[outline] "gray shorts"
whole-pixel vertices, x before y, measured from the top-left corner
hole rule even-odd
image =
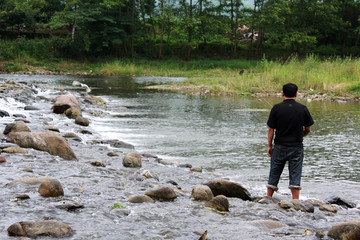
[[[277,191],[277,186],[281,175],[285,166],[286,162],[288,162],[289,176],[289,188],[297,189],[301,189],[300,185],[301,179],[303,159],[304,153],[303,146],[299,146],[291,147],[279,145],[275,145],[273,151],[271,158],[271,162],[270,169],[268,184],[267,186]]]

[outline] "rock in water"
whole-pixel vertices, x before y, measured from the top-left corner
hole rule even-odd
[[[14,143],[24,148],[33,148],[41,151],[45,151],[52,155],[59,156],[64,159],[69,160],[76,160],[77,158],[75,154],[71,148],[66,140],[61,136],[54,132],[48,131],[46,132],[35,133],[29,132],[11,132],[8,136],[6,140],[10,142]]]
[[[81,109],[79,104],[76,98],[73,94],[63,94],[65,95],[60,95],[56,100],[52,107],[53,112],[59,114],[63,114],[66,110],[70,108]]]
[[[141,155],[139,153],[135,152],[131,152],[127,154],[126,154],[124,158],[123,159],[123,166],[128,167],[136,168],[137,167],[141,167],[142,165]]]
[[[341,223],[336,225],[332,227],[331,228],[328,233],[328,236],[336,240],[359,240],[360,238],[360,219],[356,219],[358,220],[352,220]]]
[[[145,193],[148,196],[152,198],[156,198],[156,199],[168,201],[168,200],[172,200],[176,198],[177,198],[177,196],[174,190],[168,186],[161,186],[163,187],[159,187],[153,190],[150,190]]]
[[[244,200],[251,200],[251,196],[247,189],[244,188],[241,184],[222,179],[216,179],[218,180],[213,180],[208,182],[206,185],[209,186],[215,196],[219,195],[223,195],[227,197],[236,197],[240,198]]]
[[[63,196],[64,194],[64,192],[61,184],[58,180],[54,179],[48,179],[41,184],[38,190],[41,196],[46,197],[54,197]]]
[[[279,221],[273,220],[265,219],[263,220],[256,220],[249,222],[252,224],[260,228],[258,229],[260,230],[267,230],[286,227],[289,226]]]
[[[349,201],[341,198],[339,197],[331,197],[333,198],[329,199],[324,203],[329,204],[334,204],[345,207],[346,208],[355,208],[356,206],[356,204]]]
[[[89,126],[89,121],[88,119],[84,117],[78,116],[77,118],[76,116],[75,123],[75,124],[83,126]]]
[[[7,135],[8,134],[11,132],[31,132],[29,128],[24,124],[24,123],[19,122],[15,123],[7,124],[4,130],[3,134]]]
[[[0,117],[7,117],[11,115],[6,111],[2,110],[1,110],[0,111]]]
[[[211,200],[214,196],[210,188],[206,185],[195,185],[190,196],[196,200],[202,200],[207,201]]]
[[[81,117],[82,115],[81,109],[79,108],[73,107],[68,108],[65,112],[64,112],[67,117],[72,119],[76,119],[77,117]]]
[[[214,208],[218,210],[219,211],[229,211],[229,202],[225,195],[218,195],[210,200],[210,201],[205,204],[206,206]]]
[[[142,203],[147,202],[154,203],[155,201],[150,197],[146,195],[138,195],[136,196],[130,197],[129,200],[130,202],[135,203]]]
[[[7,229],[9,236],[24,237],[50,236],[55,237],[64,237],[69,236],[73,234],[72,228],[68,225],[64,223],[54,220],[44,220],[46,221],[37,222],[27,221],[15,223],[13,224]]]

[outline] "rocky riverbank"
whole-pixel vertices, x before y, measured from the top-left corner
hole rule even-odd
[[[255,97],[261,98],[266,97],[281,97],[281,92],[255,92],[246,94],[242,93],[241,94],[234,92],[229,92],[215,91],[211,90],[211,87],[202,85],[189,85],[174,84],[170,85],[159,85],[149,86],[145,89],[153,89],[167,91],[171,91],[182,92],[188,94],[197,95],[220,96],[232,96],[232,97],[249,95]],[[356,102],[360,102],[360,97],[349,94],[345,96],[336,96],[333,94],[324,93],[320,92],[314,92],[312,89],[307,91],[299,91],[298,95],[298,99],[302,99],[308,101],[308,102],[313,101],[324,101],[345,102],[349,102],[351,101]]]
[[[268,237],[279,234],[322,237],[327,235],[335,239],[358,239],[360,232],[360,222],[354,220],[345,222],[328,229],[307,229],[299,234],[295,229],[299,228],[303,229],[303,225],[284,221],[280,218],[271,217],[271,212],[279,212],[283,215],[295,215],[300,218],[323,219],[329,215],[335,215],[340,211],[356,211],[356,205],[349,200],[337,197],[323,201],[312,199],[304,201],[290,201],[286,199],[271,199],[261,196],[256,196],[241,184],[202,171],[201,166],[193,166],[189,163],[183,164],[157,157],[155,153],[145,153],[137,152],[136,147],[119,139],[103,139],[91,129],[92,116],[106,114],[106,101],[85,93],[79,94],[62,89],[53,89],[24,82],[0,80],[0,99],[3,104],[0,110],[3,123],[0,166],[2,174],[7,175],[3,184],[3,195],[8,201],[4,203],[1,212],[9,212],[1,223],[8,236],[20,236],[33,237],[40,236],[67,237],[77,239],[116,239],[115,235],[110,235],[122,224],[126,225],[120,229],[128,231],[122,239],[162,239],[165,230],[160,225],[167,220],[184,228],[175,233],[167,233],[170,239],[237,239],[234,235],[226,237],[226,233],[221,233],[221,228],[208,228],[206,223],[201,229],[192,229],[191,234],[187,232],[190,224],[195,224],[199,214],[209,220],[213,219],[233,221],[243,214],[242,227]],[[149,209],[162,216],[154,227]],[[173,219],[168,219],[166,215],[173,215]]]

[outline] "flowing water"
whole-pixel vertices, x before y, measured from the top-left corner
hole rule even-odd
[[[267,146],[267,118],[272,104],[280,102],[281,98],[265,98],[243,97],[235,98],[194,95],[142,89],[147,85],[182,81],[182,78],[148,77],[120,78],[116,77],[24,75],[0,75],[0,78],[31,82],[52,87],[60,87],[77,94],[84,93],[84,88],[73,86],[73,81],[78,81],[89,86],[92,90],[90,94],[104,99],[107,103],[105,108],[93,106],[83,110],[83,115],[91,120],[90,127],[86,128],[94,134],[79,134],[84,141],[70,143],[80,161],[70,162],[30,149],[26,155],[6,155],[7,163],[0,165],[3,186],[1,192],[2,200],[0,226],[0,239],[9,239],[6,229],[11,223],[28,220],[36,221],[53,217],[67,223],[77,232],[68,239],[199,239],[194,232],[208,230],[209,239],[315,239],[315,231],[326,231],[335,224],[347,220],[360,218],[360,210],[342,208],[335,214],[329,214],[316,209],[315,213],[287,212],[272,205],[266,205],[230,198],[230,211],[225,214],[216,213],[204,207],[203,203],[194,201],[189,198],[193,186],[217,178],[226,178],[242,184],[254,196],[265,196],[269,166],[269,158],[266,154]],[[326,200],[333,196],[341,197],[356,204],[360,205],[360,104],[355,102],[310,102],[298,100],[307,105],[315,121],[311,132],[304,140],[305,154],[302,183],[301,200],[310,199]],[[159,164],[151,158],[144,158],[142,169],[127,169],[122,166],[122,160],[108,157],[105,153],[118,150],[105,145],[89,145],[88,140],[117,139],[134,145],[138,152],[154,154],[165,160],[191,164],[203,168],[203,173],[192,173],[186,168]],[[24,105],[11,99],[1,102],[0,109],[13,113],[24,113],[32,122],[28,125],[32,131],[42,131],[46,124],[59,127],[62,133],[72,131],[77,133],[84,128],[73,124],[72,120],[51,113],[51,103],[41,100],[32,104],[42,108],[40,116],[22,110]],[[172,179],[182,187],[183,193],[173,202],[134,204],[128,202],[127,197],[138,194]],[[54,177],[64,185],[65,197],[46,200],[38,195],[36,186],[12,183],[19,177]],[[279,184],[279,191],[276,196],[283,199],[290,199],[287,168],[285,169]],[[289,226],[285,228],[271,229],[256,225],[256,221],[265,219],[278,220]],[[63,202],[84,204],[85,208],[75,212],[66,212],[55,207]],[[160,182],[150,178],[140,182],[134,177],[145,169],[158,175]],[[30,200],[19,202],[9,200],[22,193],[30,195]],[[107,168],[96,168],[88,163],[99,159],[106,163]],[[38,95],[51,96],[56,95],[56,90],[39,89]],[[10,118],[1,118],[0,124],[11,123]],[[23,165],[33,168],[33,173],[23,171]],[[123,204],[123,209],[110,208],[117,203]],[[313,233],[308,236],[303,235],[305,227]]]

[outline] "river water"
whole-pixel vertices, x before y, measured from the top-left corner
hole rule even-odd
[[[93,90],[88,94],[101,97],[107,102],[106,108],[94,106],[83,109],[83,115],[92,121],[87,129],[94,134],[81,134],[82,142],[70,142],[80,161],[70,162],[30,149],[27,155],[7,155],[7,162],[0,166],[3,183],[0,228],[0,239],[9,239],[6,229],[11,223],[28,220],[36,221],[49,218],[54,218],[68,223],[76,232],[70,239],[199,239],[195,232],[208,230],[209,239],[315,239],[315,231],[326,231],[335,224],[347,220],[360,218],[360,210],[340,208],[337,214],[330,214],[317,210],[313,213],[287,212],[271,205],[266,205],[230,198],[230,211],[223,215],[205,208],[201,202],[193,202],[189,197],[193,186],[217,178],[226,178],[242,184],[254,196],[265,196],[269,166],[269,158],[266,154],[267,146],[267,118],[272,104],[280,102],[281,98],[229,97],[215,97],[142,89],[146,85],[171,83],[184,80],[180,78],[152,77],[104,77],[82,76],[26,75],[3,75],[0,78],[46,85],[55,90],[39,89],[39,95],[54,96],[59,91],[54,88],[62,88],[78,95],[85,92],[84,88],[71,85],[75,80],[87,85]],[[314,199],[325,201],[333,196],[341,197],[356,204],[360,205],[360,104],[355,102],[323,102],[298,100],[307,105],[315,121],[312,131],[304,140],[305,154],[302,183],[301,200]],[[151,158],[143,160],[143,167],[139,170],[122,168],[121,160],[108,157],[105,153],[120,150],[101,145],[89,146],[88,141],[100,139],[117,139],[134,145],[137,152],[154,154],[165,160],[189,164],[203,168],[203,173],[191,173],[187,168],[159,164]],[[30,128],[40,131],[45,124],[58,126],[62,132],[78,132],[82,128],[74,125],[71,120],[51,113],[51,102],[38,101],[32,104],[43,108],[39,116],[21,110],[24,104],[8,99],[0,108],[9,112],[25,114],[31,120]],[[153,204],[131,204],[126,200],[130,196],[143,193],[148,189],[166,182],[168,180],[177,181],[184,193],[173,202],[157,202]],[[47,200],[37,195],[37,187],[12,183],[19,177],[54,177],[64,185],[65,197]],[[284,199],[290,199],[287,168],[285,169],[279,184],[279,192],[274,196]],[[254,222],[266,219],[277,220],[290,226],[273,230],[257,226]],[[84,204],[85,208],[74,213],[58,209],[56,205],[64,202]],[[135,176],[145,169],[159,176],[159,182],[150,178],[139,183]],[[30,195],[30,200],[19,202],[9,200],[22,193]],[[102,160],[107,164],[107,168],[96,168],[88,163],[95,160]],[[22,171],[23,165],[33,168],[33,173]],[[117,203],[123,204],[124,209],[110,208]],[[308,236],[303,235],[305,227],[313,233]],[[0,124],[9,123],[11,119],[1,118]]]

